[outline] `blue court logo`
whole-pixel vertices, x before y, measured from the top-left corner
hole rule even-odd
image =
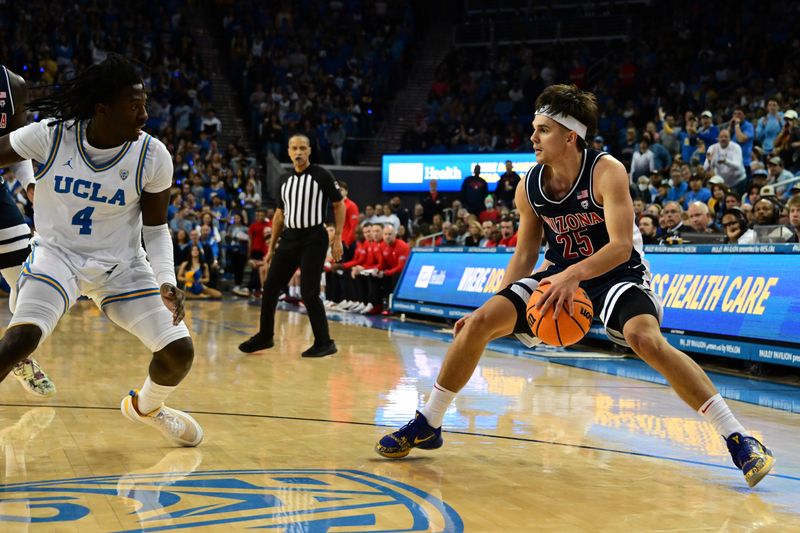
[[[47,528],[74,527],[108,527],[109,507],[114,509],[114,519],[120,519],[122,531],[161,531],[186,528],[222,526],[316,533],[356,531],[360,532],[377,531],[410,532],[422,531],[463,532],[463,522],[454,509],[432,495],[398,481],[356,470],[300,470],[240,470],[130,474],[122,476],[91,477],[0,485],[0,530],[3,522],[30,523]],[[100,510],[105,517],[91,517]]]

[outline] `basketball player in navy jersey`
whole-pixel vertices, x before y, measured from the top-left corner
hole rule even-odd
[[[518,185],[514,198],[520,214],[518,242],[502,281],[505,288],[470,315],[459,320],[454,329],[455,336],[428,401],[405,427],[383,437],[376,445],[376,452],[387,458],[405,457],[412,448],[434,449],[442,446],[441,424],[447,407],[472,375],[488,341],[513,333],[529,346],[537,343],[526,324],[526,307],[530,296],[540,283],[548,282],[538,305],[543,313],[553,305],[556,318],[566,304],[571,314],[573,295],[579,286],[586,290],[610,340],[628,347],[666,378],[681,398],[707,420],[725,438],[734,462],[751,488],[767,474],[774,464],[774,456],[739,423],[702,369],[693,360],[667,343],[660,331],[661,304],[649,288],[650,274],[643,256],[641,236],[634,223],[634,214],[625,166],[606,153],[587,148],[586,138],[597,128],[597,105],[595,95],[564,84],[548,87],[537,99],[531,139],[538,163]],[[543,269],[530,276],[538,257],[542,231],[548,245]]]
[[[31,250],[29,243],[31,236],[31,232],[17,206],[15,201],[3,179],[0,176],[0,271],[10,287],[9,306],[13,314],[15,306],[17,283],[24,262]],[[26,125],[27,88],[24,79],[0,64],[0,137]],[[49,397],[55,394],[57,388],[33,358],[26,358],[13,367],[13,374],[27,392],[40,397]],[[24,161],[10,167],[23,189],[32,201],[35,180],[31,162]]]

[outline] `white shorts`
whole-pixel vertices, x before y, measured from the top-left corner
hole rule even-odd
[[[137,337],[154,353],[176,340],[190,336],[187,328],[183,322],[176,326],[172,325],[172,314],[162,302],[159,289],[152,268],[144,258],[135,259],[127,265],[119,264],[106,271],[95,269],[82,269],[75,266],[77,260],[62,252],[42,246],[34,246],[19,278],[16,304],[9,327],[18,324],[35,324],[42,330],[41,344],[52,332],[60,319],[78,299],[82,295],[90,297],[111,321]]]

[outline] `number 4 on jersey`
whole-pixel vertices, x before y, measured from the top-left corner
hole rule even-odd
[[[91,217],[95,209],[94,207],[86,207],[75,214],[72,219],[72,224],[80,227],[79,235],[90,235],[92,232],[92,221]]]

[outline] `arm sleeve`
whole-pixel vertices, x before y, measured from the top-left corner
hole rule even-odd
[[[173,172],[172,158],[164,144],[153,137],[150,142],[145,157],[145,174],[143,190],[149,193],[158,193],[170,188],[172,186]],[[149,166],[150,171],[147,170]]]
[[[147,254],[148,261],[153,269],[159,287],[167,283],[177,286],[174,267],[173,248],[171,236],[167,224],[156,226],[144,226],[142,231],[144,244]]]
[[[39,122],[29,124],[10,133],[9,138],[12,149],[21,157],[27,160],[34,160],[42,163],[46,161],[51,148],[53,134],[56,127],[48,127],[48,121],[44,120]]]
[[[339,187],[332,173],[331,173],[326,169],[319,167],[321,170],[319,174],[318,182],[320,187],[326,196],[333,202],[338,202],[343,200]]]

